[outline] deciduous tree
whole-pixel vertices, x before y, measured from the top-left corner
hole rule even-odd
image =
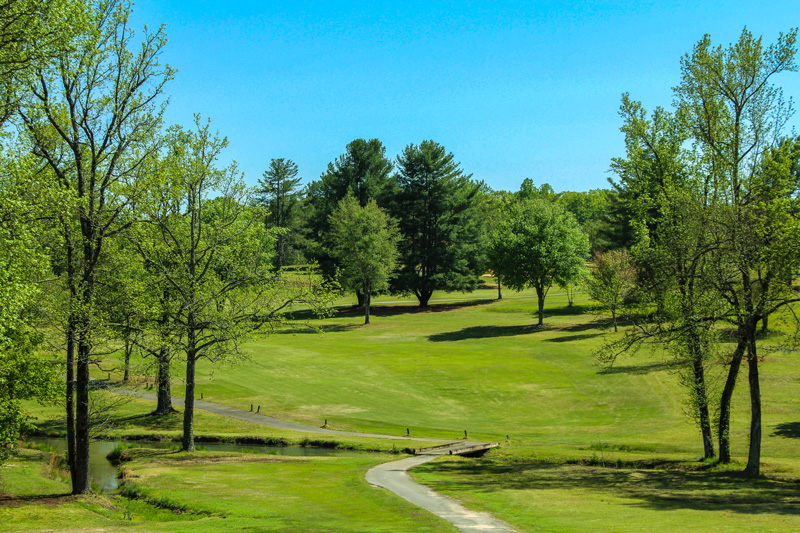
[[[160,128],[163,106],[158,102],[165,84],[172,76],[172,70],[158,62],[166,40],[163,29],[144,33],[142,44],[132,48],[133,33],[127,24],[130,8],[129,3],[112,1],[90,4],[83,34],[55,56],[48,67],[40,69],[20,112],[33,151],[55,176],[57,187],[74,200],[75,209],[71,213],[59,214],[65,269],[64,280],[70,303],[66,344],[67,415],[68,443],[74,494],[91,492],[89,472],[89,367],[94,346],[94,332],[97,327],[95,300],[107,240],[116,237],[131,220],[124,215],[141,192],[138,186],[142,161],[148,157],[148,149]]]
[[[796,274],[800,259],[796,245],[787,244],[796,234],[796,219],[790,214],[796,205],[795,184],[788,176],[764,172],[762,161],[779,139],[783,128],[792,112],[791,105],[783,100],[781,91],[773,83],[773,77],[782,72],[796,70],[796,29],[779,36],[777,42],[766,47],[745,28],[736,42],[727,47],[713,46],[709,36],[705,36],[681,62],[681,81],[675,90],[679,112],[707,162],[707,172],[711,178],[710,193],[726,204],[715,230],[719,237],[720,253],[715,262],[719,267],[719,285],[723,296],[731,306],[731,317],[745,346],[749,380],[751,417],[748,463],[745,472],[750,475],[760,474],[761,436],[761,397],[757,332],[758,323],[781,307],[795,301],[791,286],[792,273]],[[726,402],[734,384],[739,363],[732,361],[724,395]]]
[[[590,297],[604,305],[611,311],[614,331],[618,332],[617,319],[617,313],[619,309],[632,295],[636,287],[636,270],[627,252],[622,250],[594,254],[593,268],[587,280],[586,287]]]
[[[506,285],[515,290],[521,290],[526,287],[533,287],[536,291],[538,302],[538,325],[544,325],[544,304],[547,293],[553,284],[565,285],[577,279],[585,267],[585,260],[589,253],[588,238],[578,225],[574,217],[560,205],[544,199],[533,199],[512,204],[503,218],[491,235],[488,250],[489,265],[495,273],[500,274]]]
[[[362,208],[354,197],[349,196],[344,198],[331,216],[330,222],[332,247],[333,253],[340,263],[339,279],[342,286],[349,289],[361,291],[364,297],[365,324],[369,324],[371,296],[388,288],[398,257],[397,246],[399,235],[395,222],[372,199]]]

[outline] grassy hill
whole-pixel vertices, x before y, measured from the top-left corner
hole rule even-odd
[[[775,330],[766,341],[773,349],[763,351],[764,445],[765,478],[753,481],[739,477],[740,464],[722,467],[696,462],[702,454],[699,432],[686,412],[686,393],[679,383],[679,370],[654,349],[623,356],[612,369],[597,367],[592,352],[614,335],[607,318],[594,313],[583,294],[569,307],[565,294],[548,296],[545,328],[534,327],[536,300],[531,294],[507,292],[500,302],[487,288],[473,300],[439,302],[424,310],[388,297],[376,300],[372,313],[373,323],[365,327],[357,310],[342,309],[335,317],[313,322],[321,331],[288,328],[246,344],[247,358],[213,365],[201,361],[197,390],[206,400],[245,409],[255,403],[264,414],[312,425],[367,432],[432,437],[481,439],[501,441],[503,448],[481,460],[443,459],[417,469],[414,475],[422,481],[514,524],[521,530],[648,530],[657,521],[672,529],[795,529],[800,527],[800,450],[797,445],[800,436],[799,353],[782,347],[787,333]],[[376,497],[362,477],[372,459],[336,458],[325,463],[280,461],[257,467],[228,458],[225,474],[207,488],[196,485],[209,466],[165,456],[155,468],[145,457],[131,464],[132,471],[145,473],[143,483],[156,495],[174,494],[185,502],[200,502],[210,512],[238,518],[230,524],[267,528],[264,516],[280,517],[281,524],[302,523],[306,484],[344,485],[366,501]],[[346,496],[339,496],[311,529],[356,531],[372,522],[374,529],[414,531],[416,509],[400,506],[383,518],[378,505],[363,503],[364,515],[357,528],[351,518],[335,519],[335,505],[348,505]],[[117,434],[179,434],[180,418],[158,421],[144,416],[150,405],[136,401],[119,409]],[[240,492],[237,482],[255,469],[266,469],[264,490],[276,495],[272,504],[259,500],[267,515],[247,518],[236,505],[219,503],[251,498]],[[741,376],[733,414],[733,457],[745,457],[749,417],[746,375]],[[197,434],[280,436],[280,432],[200,414]],[[39,409],[40,421],[50,430],[58,428],[59,410]],[[182,394],[180,379],[176,378],[173,393]],[[175,523],[165,529],[192,527]],[[435,519],[424,527],[439,528]],[[457,295],[437,295],[445,301]]]

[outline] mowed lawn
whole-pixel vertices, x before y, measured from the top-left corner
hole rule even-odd
[[[671,367],[663,356],[648,349],[620,359],[612,370],[596,365],[593,353],[612,333],[607,318],[588,311],[586,295],[577,295],[576,307],[568,307],[565,295],[549,295],[544,329],[535,326],[536,299],[507,292],[504,300],[438,303],[423,311],[412,305],[375,306],[372,324],[364,326],[357,310],[314,323],[325,331],[289,330],[260,338],[246,346],[247,360],[212,365],[201,362],[197,390],[208,400],[247,409],[252,402],[268,415],[318,426],[326,421],[333,428],[394,434],[454,438],[463,437],[466,429],[470,438],[506,441],[507,435],[512,447],[542,447],[552,450],[573,450],[606,444],[634,450],[702,455],[698,432],[686,412],[686,393],[678,383],[678,368]],[[798,456],[795,438],[787,437],[800,419],[798,353],[793,351],[766,352],[762,370],[766,455],[793,459]],[[734,455],[745,455],[749,414],[745,373],[737,392],[734,420]]]
[[[495,293],[484,289],[475,300],[437,302],[424,311],[411,304],[376,304],[369,327],[357,311],[343,310],[332,318],[309,322],[324,332],[288,328],[245,344],[247,358],[213,365],[201,360],[197,391],[204,399],[249,410],[251,402],[268,415],[318,426],[326,421],[331,428],[423,437],[464,438],[500,441],[502,448],[481,459],[442,458],[412,471],[417,479],[459,499],[472,509],[489,511],[523,531],[648,531],[657,526],[669,530],[787,531],[800,529],[800,369],[797,351],[787,346],[789,327],[773,320],[775,331],[765,340],[761,368],[764,415],[763,479],[752,481],[737,475],[743,464],[721,467],[695,462],[703,454],[698,432],[687,412],[686,391],[679,385],[679,370],[653,349],[622,356],[612,370],[596,366],[593,352],[607,340],[625,333],[613,334],[608,318],[593,311],[585,295],[577,295],[574,307],[555,290],[547,299],[546,327],[536,328],[536,298],[504,290],[504,300],[494,300]],[[315,459],[220,457],[205,452],[193,460],[182,454],[140,459],[129,465],[135,481],[151,494],[208,514],[185,516],[177,523],[142,504],[115,503],[117,510],[104,513],[99,503],[60,502],[57,513],[75,513],[81,526],[145,527],[152,530],[243,529],[317,531],[449,531],[451,526],[382,490],[368,486],[362,477],[370,466],[392,458],[388,455]],[[180,434],[180,416],[161,422],[145,416],[146,402],[136,401],[119,409],[120,434]],[[736,461],[746,458],[749,415],[747,376],[741,373],[733,415],[733,451]],[[200,413],[196,430],[200,434],[281,436],[279,432]],[[24,529],[48,526],[40,505],[24,504],[1,513]],[[58,429],[58,413],[48,409],[37,411],[48,427]],[[173,393],[183,393],[177,364]]]

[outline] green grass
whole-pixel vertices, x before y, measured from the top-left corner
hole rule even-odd
[[[254,531],[429,532],[456,532],[449,524],[383,490],[370,486],[363,477],[370,467],[394,458],[387,454],[366,454],[344,457],[290,457],[202,452],[193,454],[148,450],[143,450],[134,461],[125,464],[129,485],[121,493],[128,495],[70,497],[68,484],[44,477],[48,454],[24,449],[0,470],[0,521],[3,531],[52,530],[54,526],[78,529],[193,532],[198,531]]]
[[[279,418],[320,426],[325,419],[333,428],[403,435],[408,427],[413,435],[450,438],[461,438],[465,429],[472,438],[504,440],[507,434],[515,445],[555,447],[569,452],[599,442],[700,455],[701,451],[693,423],[683,414],[684,395],[673,370],[659,356],[645,353],[621,359],[612,372],[596,367],[592,352],[610,332],[606,318],[583,312],[586,296],[579,296],[579,306],[567,308],[564,296],[550,296],[545,328],[534,327],[535,299],[511,299],[461,304],[438,304],[423,312],[412,306],[375,307],[373,324],[363,327],[356,311],[321,321],[326,334],[287,331],[258,339],[245,347],[250,359],[233,364],[198,367],[198,390],[208,400],[246,409],[252,403],[262,406],[262,411]],[[784,375],[797,354],[785,354],[779,364],[764,364],[766,441],[770,440],[771,426],[793,422],[791,384]],[[744,454],[746,387],[740,387],[735,421],[735,454]],[[791,454],[783,439],[775,439],[775,452]],[[771,409],[787,409],[783,416]],[[771,377],[773,367],[780,373]]]
[[[564,463],[535,457],[521,458],[500,454],[479,461],[448,457],[415,468],[413,477],[440,492],[459,498],[472,508],[500,515],[523,531],[651,531],[655,528],[666,531],[797,531],[800,527],[800,481],[776,479],[746,479],[741,476],[742,463],[719,469],[696,463],[671,462],[657,463],[654,468],[629,467],[617,468]],[[614,464],[615,459],[606,455],[605,464]]]
[[[416,476],[478,509],[486,509],[523,530],[647,530],[658,524],[668,528],[797,529],[795,518],[800,512],[796,484],[776,479],[746,481],[728,470],[686,468],[703,454],[698,431],[685,412],[685,391],[678,383],[677,369],[652,350],[625,356],[610,370],[597,367],[591,352],[613,335],[607,317],[597,315],[581,293],[572,308],[556,288],[548,298],[544,328],[535,327],[536,300],[529,292],[518,295],[506,290],[501,302],[490,287],[466,301],[437,303],[422,311],[412,304],[373,306],[371,326],[363,326],[360,312],[345,308],[335,316],[315,323],[326,333],[288,329],[246,344],[247,359],[215,365],[200,362],[197,391],[207,400],[248,410],[250,404],[261,405],[261,413],[310,425],[369,432],[426,437],[461,438],[467,429],[470,439],[499,440],[504,447],[481,462],[443,459],[420,468]],[[147,489],[164,495],[171,486],[179,487],[177,500],[193,501],[203,510],[228,516],[224,521],[216,515],[199,520],[243,525],[262,518],[247,514],[249,506],[269,505],[250,489],[256,482],[248,472],[260,473],[270,490],[288,495],[270,508],[275,522],[290,530],[301,509],[306,508],[308,529],[336,530],[350,526],[349,507],[332,494],[345,489],[333,479],[349,479],[359,498],[379,502],[368,510],[399,503],[395,496],[361,485],[366,468],[380,457],[280,461],[198,466],[197,473],[165,458],[154,471],[143,461],[135,467]],[[800,397],[797,393],[798,351],[780,348],[786,337],[779,331],[767,338],[760,367],[763,398],[763,469],[772,475],[800,477]],[[161,419],[146,416],[153,404],[136,400],[118,409],[109,436],[160,435],[176,438],[180,433],[180,416]],[[198,411],[196,426],[199,436],[256,436],[294,440],[315,436],[267,429]],[[734,459],[745,460],[749,418],[747,375],[741,374],[735,398],[732,430]],[[35,412],[47,431],[62,431],[60,410],[41,408]],[[391,450],[390,442],[341,439],[368,448]],[[203,484],[194,476],[220,468],[216,483]],[[371,529],[392,527],[371,510]],[[320,482],[320,498],[332,497],[330,507],[308,492]],[[396,525],[399,531],[413,509],[400,510]],[[607,461],[635,467],[610,469],[596,466]],[[659,467],[643,469],[630,461],[656,462]],[[172,390],[180,395],[182,383],[176,378]],[[339,519],[334,518],[337,505],[344,506]],[[191,527],[177,522],[168,528]],[[441,294],[434,299],[460,296]]]
[[[369,467],[394,459],[388,454],[367,454],[354,457],[331,457],[307,458],[252,455],[248,457],[218,453],[203,452],[190,456],[183,454],[167,454],[134,461],[125,465],[137,476],[136,483],[145,485],[150,498],[169,498],[170,502],[212,515],[193,524],[173,524],[162,527],[166,531],[187,531],[201,529],[220,531],[240,531],[246,529],[265,531],[409,531],[456,531],[449,524],[366,482],[364,476]]]
[[[99,528],[129,529],[135,531],[143,529],[144,525],[162,524],[177,520],[193,519],[191,515],[179,515],[141,502],[131,501],[117,497],[95,496],[71,496],[70,487],[66,482],[51,477],[49,471],[49,453],[22,449],[11,457],[9,461],[0,467],[0,523],[3,531],[51,531],[55,528],[88,529]]]

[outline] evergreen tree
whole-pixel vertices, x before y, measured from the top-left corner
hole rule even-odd
[[[474,181],[460,169],[452,153],[447,153],[443,146],[429,139],[417,145],[409,144],[397,159],[398,175],[398,191],[392,206],[393,217],[397,219],[402,238],[400,245],[400,270],[392,285],[392,291],[400,293],[412,293],[418,298],[420,307],[426,307],[434,290],[470,292],[475,289],[484,264],[481,242],[484,235],[485,219],[481,203],[485,187],[483,183]]]

